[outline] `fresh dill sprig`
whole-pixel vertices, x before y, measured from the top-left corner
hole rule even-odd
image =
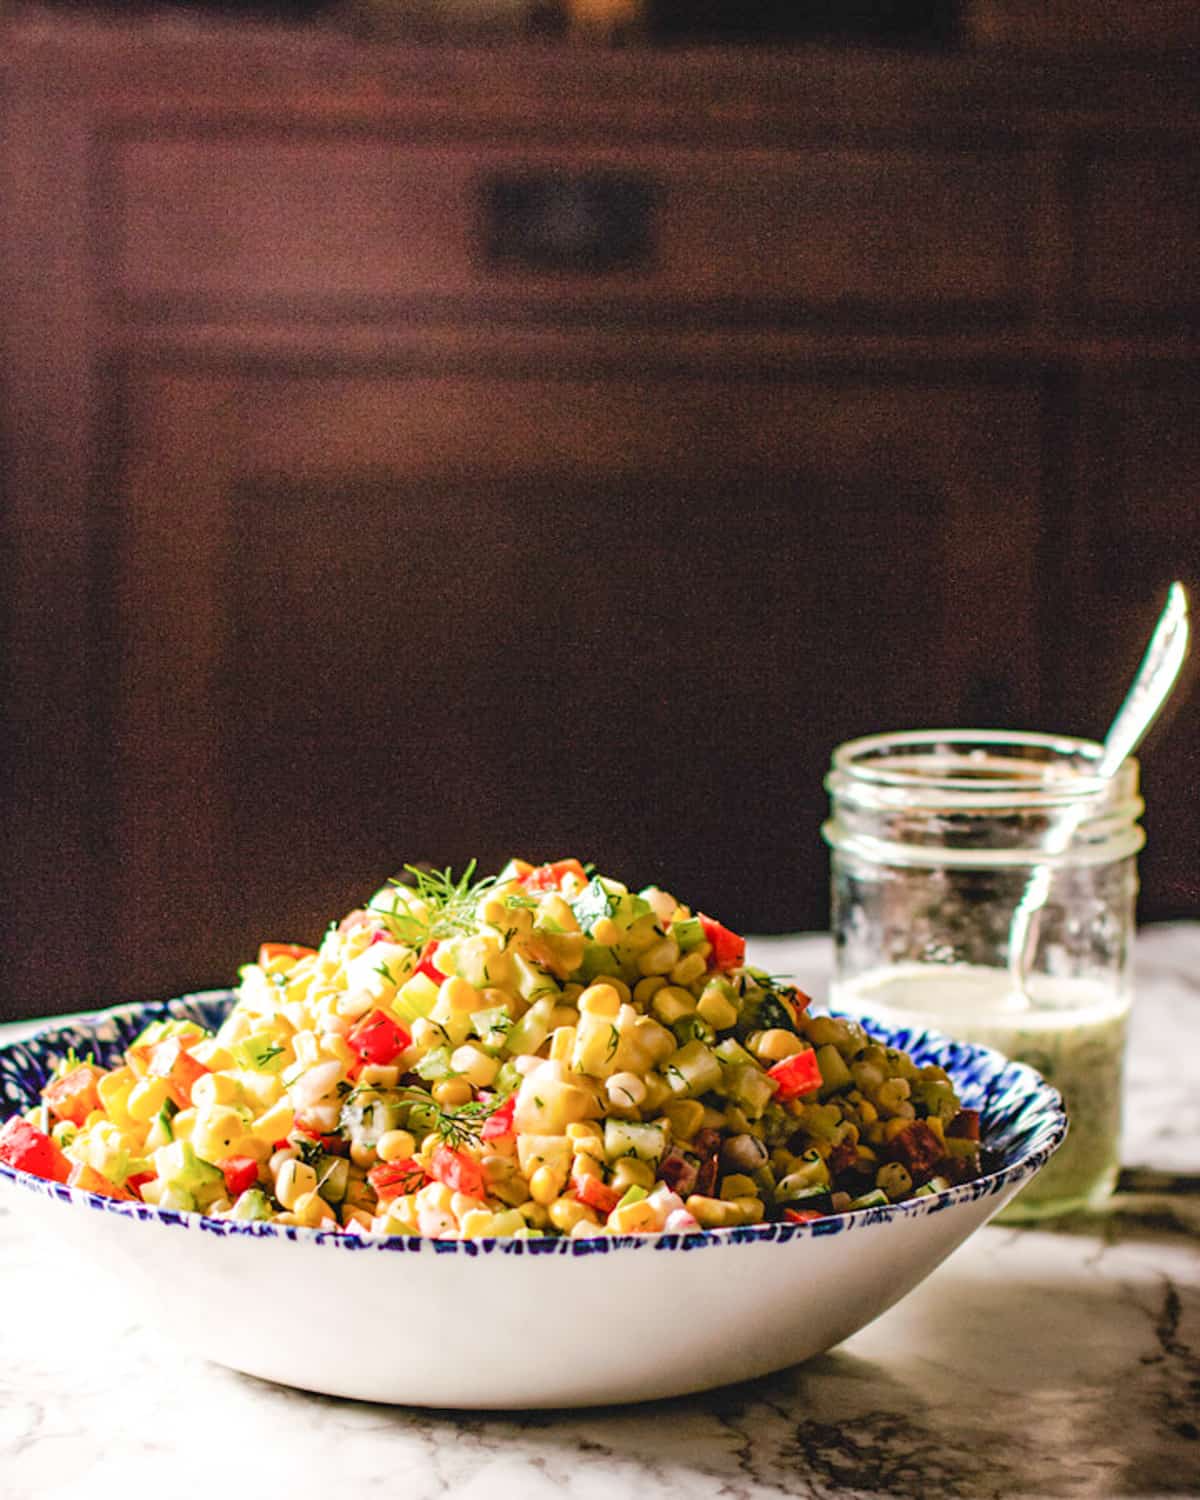
[[[392,935],[399,942],[417,950],[431,940],[441,941],[473,927],[475,908],[480,897],[495,884],[495,875],[474,879],[478,861],[473,859],[456,880],[449,865],[443,870],[427,870],[411,865],[404,866],[405,875],[391,878],[389,884],[412,894],[427,911],[427,916],[412,910],[375,908]]]

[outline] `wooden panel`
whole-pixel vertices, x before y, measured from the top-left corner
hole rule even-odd
[[[121,219],[116,279],[128,298],[178,311],[195,304],[312,306],[361,299],[514,297],[552,303],[599,298],[669,306],[674,299],[751,303],[762,298],[827,309],[925,309],[945,319],[956,309],[1013,310],[1024,300],[1031,224],[1019,156],[1004,151],[814,146],[800,151],[580,145],[567,149],[470,143],[223,135],[216,129],[203,137],[119,140],[115,148]],[[648,249],[630,265],[602,270],[553,269],[488,259],[483,209],[488,183],[532,175],[549,186],[545,232],[568,248],[588,235],[586,194],[571,191],[590,182],[631,183],[647,194]]]
[[[1200,145],[1195,138],[1159,138],[1144,152],[1097,151],[1084,163],[1077,232],[1078,288],[1083,316],[1104,320],[1200,323],[1200,270],[1197,263],[1197,246],[1200,242]]]
[[[1156,377],[1128,376],[1086,381],[1081,392],[1082,445],[1070,573],[1060,658],[1048,664],[1057,698],[1065,707],[1063,724],[1100,737],[1121,702],[1173,579],[1181,579],[1189,589],[1194,617],[1200,601],[1200,384],[1195,367],[1164,369]],[[1141,753],[1148,844],[1141,858],[1142,909],[1156,917],[1200,917],[1200,878],[1195,851],[1200,847],[1200,737],[1198,727],[1200,661],[1194,649],[1183,679]]]
[[[489,368],[351,372],[133,373],[120,596],[123,656],[114,947],[138,992],[223,980],[263,936],[310,938],[406,860],[581,853],[639,882],[655,877],[685,885],[698,901],[751,928],[812,925],[825,920],[822,771],[835,741],[871,729],[958,720],[982,676],[1014,657],[1024,669],[1001,690],[1019,721],[1032,715],[1031,522],[1004,510],[1014,475],[1026,486],[1037,399],[1030,391],[795,371],[691,378],[670,362],[599,380],[582,366],[551,375],[511,360]]]

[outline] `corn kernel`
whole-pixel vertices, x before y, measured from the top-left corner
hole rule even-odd
[[[500,1067],[499,1060],[485,1052],[479,1047],[472,1044],[465,1044],[455,1050],[451,1056],[450,1063],[452,1069],[474,1087],[485,1088],[492,1084]]]
[[[595,1226],[599,1222],[596,1214],[586,1205],[568,1197],[561,1197],[549,1206],[549,1222],[562,1232],[568,1234],[581,1222]]]
[[[533,1228],[544,1229],[549,1222],[548,1208],[532,1200],[518,1205],[518,1210],[529,1226]]]
[[[573,1052],[577,1035],[577,1028],[573,1026],[560,1026],[553,1031],[550,1041],[550,1059],[568,1063]]]
[[[637,1109],[647,1097],[647,1085],[639,1075],[628,1071],[613,1073],[605,1082],[605,1089],[611,1104],[620,1109]]]
[[[737,1212],[735,1205],[703,1195],[692,1194],[685,1201],[685,1207],[703,1228],[717,1228],[736,1222]]]
[[[342,1227],[349,1228],[356,1227],[368,1232],[372,1230],[373,1226],[372,1215],[364,1209],[360,1207],[343,1204],[341,1214]]]
[[[942,1120],[939,1116],[931,1114],[925,1121],[926,1124],[938,1140],[940,1144],[945,1144],[945,1140],[944,1125]]]
[[[147,1122],[160,1112],[168,1097],[168,1087],[166,1081],[160,1078],[148,1078],[134,1085],[129,1094],[126,1109],[133,1120],[143,1123]]]
[[[350,1160],[361,1169],[368,1170],[375,1165],[378,1158],[377,1147],[357,1140],[352,1140],[349,1149]]]
[[[643,1009],[647,1007],[655,994],[659,990],[667,983],[666,975],[658,974],[644,977],[637,982],[632,992],[632,999],[634,1003]]]
[[[529,1179],[530,1195],[534,1202],[546,1207],[553,1203],[559,1195],[561,1184],[556,1175],[545,1165],[536,1169]]]
[[[607,1224],[610,1230],[619,1234],[633,1234],[651,1231],[658,1227],[659,1219],[659,1210],[645,1200],[639,1201],[615,1208],[608,1217]]]
[[[700,1017],[716,1030],[724,1030],[734,1026],[738,1019],[739,1013],[734,1003],[717,988],[708,988],[702,996],[697,1007]]]
[[[622,1195],[631,1185],[647,1189],[652,1188],[655,1180],[654,1169],[649,1163],[635,1157],[620,1157],[614,1167],[611,1183],[613,1190]]]
[[[460,1221],[460,1231],[463,1237],[471,1239],[483,1237],[489,1234],[494,1215],[490,1209],[484,1208],[475,1208],[465,1212]]]
[[[291,1209],[298,1223],[306,1227],[317,1227],[327,1220],[336,1220],[330,1207],[315,1190],[299,1194]]]
[[[663,1112],[670,1124],[673,1137],[677,1140],[690,1141],[703,1124],[704,1114],[704,1107],[698,1100],[673,1100],[663,1105]]]
[[[765,1210],[762,1201],[756,1196],[748,1195],[729,1200],[730,1206],[737,1212],[733,1223],[745,1225],[761,1222],[765,1216]]]
[[[578,920],[569,904],[557,893],[550,893],[542,897],[539,905],[538,916],[539,921],[548,921],[554,924],[564,933],[579,933]]]
[[[252,1130],[254,1134],[272,1143],[286,1138],[294,1127],[294,1110],[285,1096],[253,1121]]]
[[[311,1167],[294,1157],[290,1157],[282,1162],[275,1180],[275,1194],[284,1209],[294,1211],[300,1198],[306,1194],[314,1193],[317,1185],[316,1173]]]
[[[684,955],[674,964],[669,973],[670,983],[681,986],[688,986],[705,974],[707,966],[705,958],[693,951]]]
[[[128,1100],[133,1088],[138,1082],[136,1075],[127,1067],[122,1067],[102,1075],[97,1082],[97,1091],[102,1105],[111,1120],[122,1126],[131,1126],[134,1122],[128,1111]]]
[[[771,1028],[757,1034],[748,1047],[761,1061],[768,1062],[780,1061],[806,1050],[805,1042],[795,1034],[782,1028]]]
[[[612,918],[606,916],[597,920],[594,925],[591,934],[593,941],[605,946],[614,946],[621,941],[623,934],[622,930]]]
[[[397,1129],[386,1131],[381,1135],[376,1148],[380,1159],[385,1162],[401,1161],[412,1157],[415,1151],[416,1143],[412,1134],[405,1130]]]
[[[320,1036],[319,1045],[321,1056],[339,1061],[348,1068],[360,1061],[357,1055],[343,1036],[333,1031],[326,1031]]]
[[[604,981],[600,981],[590,986],[579,996],[578,1009],[582,1015],[586,1013],[614,1019],[618,1015],[622,1001],[619,993],[614,986]]]
[[[208,1073],[198,1078],[192,1086],[191,1101],[198,1108],[212,1107],[218,1105],[231,1105],[237,1102],[241,1091],[237,1080],[224,1073]]]
[[[469,1013],[479,1009],[481,997],[479,991],[466,980],[458,976],[453,976],[444,980],[439,990],[438,1004],[451,1012]]]
[[[679,1020],[696,1012],[697,1008],[696,998],[687,990],[677,986],[665,985],[657,990],[650,1001],[650,1012],[667,1027]]]
[[[668,974],[681,957],[677,941],[673,937],[667,936],[655,942],[638,955],[637,962],[639,971],[642,976],[657,974]]]
[[[340,995],[335,1003],[336,1015],[348,1020],[356,1020],[367,1014],[375,1005],[375,997],[369,989],[361,988],[346,992]]]
[[[464,1078],[449,1078],[441,1080],[434,1084],[431,1091],[434,1099],[439,1104],[453,1108],[469,1102],[472,1098],[472,1089],[470,1083]]]
[[[720,1184],[719,1191],[720,1198],[727,1201],[749,1197],[757,1197],[758,1193],[757,1185],[752,1178],[744,1174],[733,1173],[723,1178]]]

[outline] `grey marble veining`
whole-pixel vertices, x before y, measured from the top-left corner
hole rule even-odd
[[[832,1353],[772,1377],[700,1396],[646,1406],[563,1413],[435,1413],[351,1403],[276,1387],[179,1354],[161,1329],[140,1318],[135,1285],[117,1302],[82,1268],[27,1231],[9,1194],[0,1211],[0,1500],[257,1494],[285,1497],[395,1496],[400,1500],[701,1500],[725,1500],[998,1497],[1200,1496],[1200,1136],[1195,1108],[1200,1082],[1200,925],[1147,931],[1141,938],[1129,1089],[1126,1184],[1110,1214],[1036,1230],[987,1227],[899,1305]],[[829,955],[825,939],[760,939],[753,952],[822,994]],[[500,1383],[519,1350],[488,1350],[484,1308],[478,1349],[403,1351],[411,1359],[489,1359]],[[333,1287],[322,1308],[263,1307],[263,1337],[278,1318],[337,1317]],[[703,1316],[703,1309],[680,1307],[681,1322]]]

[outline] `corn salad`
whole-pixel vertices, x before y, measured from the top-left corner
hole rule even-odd
[[[241,972],[236,1003],[215,1035],[188,1021],[151,1024],[113,1069],[69,1057],[43,1090],[43,1105],[0,1130],[0,1160],[97,1192],[183,1211],[369,1235],[450,1237],[630,1234],[718,1229],[778,1219],[797,1221],[893,1202],[976,1176],[980,1169],[978,1114],[962,1108],[947,1073],[876,1043],[853,1021],[809,1013],[806,995],[747,964],[742,939],[655,886],[637,892],[570,859],[539,866],[515,859],[495,878],[410,869],[329,930],[318,949],[268,942]]]

